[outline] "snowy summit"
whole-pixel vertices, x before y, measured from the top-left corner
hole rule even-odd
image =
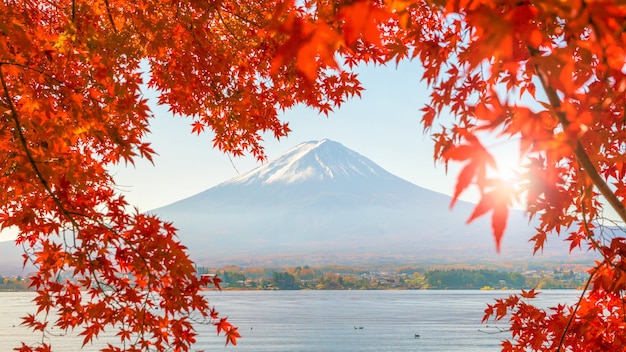
[[[231,184],[249,185],[250,184],[295,183],[307,181],[319,181],[353,177],[357,176],[362,177],[374,177],[388,175],[388,172],[377,166],[374,162],[334,141],[327,139],[312,141],[302,143],[286,152],[283,156],[251,171],[224,183],[224,185]]]

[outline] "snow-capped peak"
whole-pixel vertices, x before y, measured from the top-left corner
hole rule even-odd
[[[343,178],[357,176],[364,177],[378,175],[386,175],[387,173],[370,160],[332,140],[325,139],[318,141],[311,141],[302,143],[291,149],[280,157],[247,173],[226,182],[226,184],[246,184],[259,183],[263,184],[282,183],[294,183],[308,181]]]

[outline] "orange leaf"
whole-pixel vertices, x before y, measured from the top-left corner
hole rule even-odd
[[[506,204],[502,204],[496,203],[492,215],[492,226],[493,234],[496,244],[496,251],[500,252],[501,241],[504,235],[505,230],[508,217],[508,208]]]
[[[192,124],[192,133],[199,134],[203,132],[205,128],[205,124],[201,122],[197,121],[194,121]]]
[[[237,332],[238,328],[236,327],[231,327],[226,333],[226,344],[227,346],[230,342],[233,345],[237,345],[237,338],[239,338],[242,336]]]
[[[521,292],[521,296],[524,298],[534,298],[538,295],[538,291],[537,293],[534,288],[529,291],[523,290],[522,288]]]
[[[458,176],[454,194],[453,195],[450,205],[451,209],[453,207],[461,193],[466,189],[467,189],[474,177],[476,169],[476,165],[470,162],[465,165],[461,171]]]
[[[373,2],[365,0],[359,0],[341,9],[340,16],[344,21],[343,30],[344,40],[348,46],[352,46],[357,40],[361,38],[365,41],[380,47],[381,45],[380,32],[378,28],[379,24],[387,20],[391,17],[391,13],[374,6]]]
[[[222,331],[226,331],[225,332],[232,328],[232,324],[229,324],[231,323],[227,321],[227,318],[222,318],[217,322],[213,324],[217,327],[217,332],[218,336]]]
[[[501,240],[504,234],[508,217],[508,208],[512,194],[512,191],[509,185],[502,181],[498,180],[489,180],[488,184],[491,185],[488,192],[482,194],[481,199],[468,219],[467,224],[490,211],[493,211],[491,220],[492,230],[496,245],[496,249],[499,253],[500,249]]]

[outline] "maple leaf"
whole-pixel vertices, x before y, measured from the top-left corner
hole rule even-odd
[[[221,278],[220,278],[216,275],[215,275],[212,280],[213,285],[219,290],[221,290],[221,288],[220,283],[222,282]]]
[[[534,288],[528,291],[527,291],[523,289],[521,291],[521,295],[523,298],[527,298],[531,299],[536,297],[538,295],[538,291],[537,293]]]
[[[226,331],[225,332],[231,329],[232,328],[232,324],[231,323],[227,321],[227,317],[223,317],[225,318],[220,318],[220,320],[214,324],[217,328],[217,332],[218,336],[222,331]]]
[[[503,196],[499,190],[495,190],[488,193],[483,194],[480,200],[467,220],[468,223],[483,215],[489,211],[492,211],[492,226],[493,234],[496,244],[496,250],[500,252],[500,245],[505,229],[508,216],[508,206],[505,200],[502,199]]]
[[[241,337],[241,336],[237,330],[239,329],[236,327],[230,327],[226,333],[226,344],[227,346],[230,342],[233,345],[237,345],[237,339]]]
[[[211,307],[209,313],[210,318],[213,319],[217,319],[219,315],[217,311],[216,311],[214,307]]]
[[[199,134],[201,134],[203,131],[204,133],[205,126],[202,122],[198,121],[194,121],[192,124],[192,133]]]
[[[382,46],[380,35],[379,25],[390,18],[390,14],[386,10],[376,7],[373,2],[363,0],[355,1],[351,4],[343,7],[338,16],[343,20],[344,24],[342,29],[344,40],[348,46],[352,46],[360,38],[367,42],[378,46]]]
[[[464,161],[468,160],[459,174],[450,207],[453,206],[461,193],[471,184],[476,176],[478,185],[489,182],[486,179],[487,167],[495,168],[496,164],[495,160],[485,147],[481,144],[479,140],[473,136],[469,135],[467,137],[468,143],[457,146],[453,145],[446,149],[442,156],[446,160]],[[480,214],[485,213],[480,211]]]

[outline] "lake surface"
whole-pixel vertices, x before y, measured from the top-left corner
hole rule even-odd
[[[507,297],[515,291],[438,291],[409,290],[405,291],[237,291],[207,292],[211,305],[238,327],[242,336],[237,346],[224,346],[225,340],[223,336],[218,337],[214,326],[197,325],[198,339],[193,351],[316,352],[332,351],[337,352],[360,352],[445,351],[484,352],[500,350],[500,341],[509,337],[509,333],[498,333],[494,325],[480,325],[486,303],[492,303],[494,299]],[[34,294],[27,292],[0,292],[0,351],[9,351],[23,341],[33,342],[41,341],[41,334],[35,334],[20,326],[20,317],[34,310],[31,300]],[[97,351],[111,336],[101,336],[100,340],[81,349],[82,340],[70,332],[65,336],[57,336],[53,330],[46,337],[53,345],[53,351]],[[581,291],[569,290],[542,291],[537,304],[545,307],[554,306],[558,303],[574,303]]]

